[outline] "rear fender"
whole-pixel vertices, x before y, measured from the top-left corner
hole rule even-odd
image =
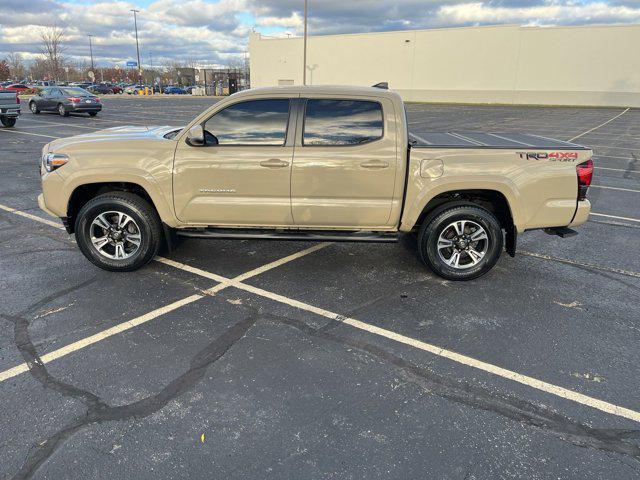
[[[495,181],[495,177],[484,179],[479,178],[478,181],[472,182],[467,181],[461,182],[452,182],[450,178],[446,178],[440,183],[436,181],[430,183],[419,191],[414,190],[413,197],[410,190],[416,186],[409,182],[406,200],[407,204],[403,213],[400,226],[400,231],[408,232],[414,229],[430,201],[439,195],[468,190],[494,191],[503,195],[507,202],[516,231],[522,231],[524,227],[523,213],[519,206],[521,201],[518,193],[514,186],[507,180],[500,182]]]

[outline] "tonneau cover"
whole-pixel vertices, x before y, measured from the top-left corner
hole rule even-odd
[[[544,150],[554,149],[575,150],[585,150],[589,148],[577,144],[536,135],[516,133],[486,133],[476,132],[458,133],[454,132],[444,133],[416,132],[410,132],[409,139],[412,148],[441,148],[445,147],[454,148],[494,148],[525,149],[532,148]]]

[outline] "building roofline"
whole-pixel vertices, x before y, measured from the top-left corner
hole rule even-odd
[[[594,28],[636,28],[640,27],[640,23],[628,24],[615,23],[611,24],[596,24],[574,25],[535,25],[505,24],[453,27],[443,27],[427,29],[414,29],[400,30],[352,33],[317,35],[309,35],[309,38],[324,38],[333,37],[356,36],[382,35],[391,34],[407,34],[448,31],[457,30],[472,30],[491,29],[508,28],[531,29],[571,29]],[[259,36],[261,40],[300,40],[304,37],[299,36],[283,37],[272,37],[255,32],[254,35]]]

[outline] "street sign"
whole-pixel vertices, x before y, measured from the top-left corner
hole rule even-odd
[[[88,77],[93,81],[95,80],[95,73],[93,71],[89,71],[88,73]]]
[[[126,64],[127,67],[136,67],[138,65],[136,61],[127,61]]]

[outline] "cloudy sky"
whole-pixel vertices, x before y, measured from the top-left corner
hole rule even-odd
[[[109,65],[135,59],[135,44],[131,8],[140,10],[138,21],[142,65],[162,64],[172,60],[197,62],[202,65],[221,65],[242,60],[246,49],[248,33],[253,29],[262,34],[276,36],[297,35],[301,33],[303,0],[0,0],[0,59],[10,52],[19,52],[26,58],[32,58],[39,53],[39,35],[42,28],[55,24],[65,29],[65,52],[68,57],[88,59],[88,34],[93,35],[94,57],[99,65]],[[430,0],[309,0],[309,31],[311,35],[322,34],[499,24],[548,25],[570,25],[616,23],[640,23],[640,0],[490,0],[484,1]]]

